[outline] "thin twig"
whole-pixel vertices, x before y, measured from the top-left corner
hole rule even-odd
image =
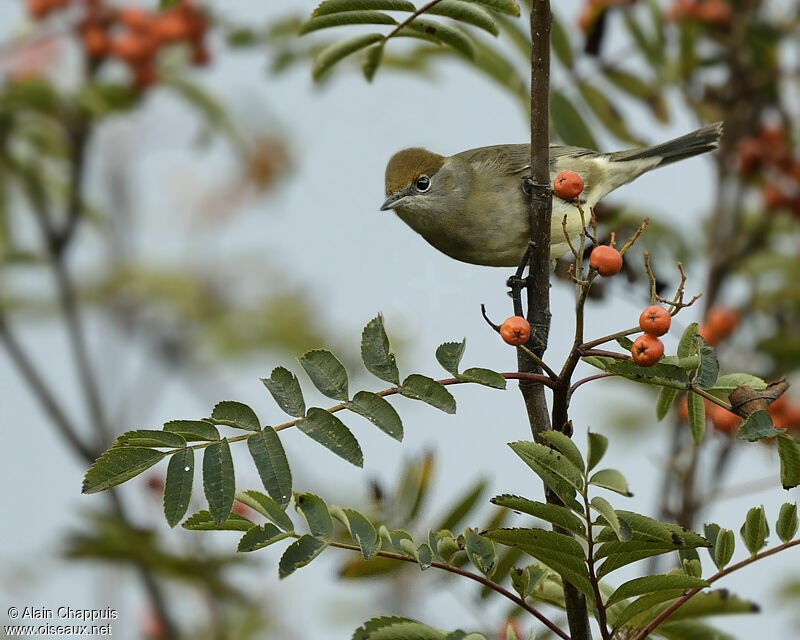
[[[432,0],[415,11],[406,19],[401,22],[397,27],[384,37],[383,41],[384,43],[395,36],[417,18],[441,2],[443,0]]]
[[[572,385],[569,392],[571,396],[577,388],[589,382],[600,379],[605,378],[611,377],[615,377],[619,374],[614,373],[607,372],[603,373],[597,374],[579,380]]]

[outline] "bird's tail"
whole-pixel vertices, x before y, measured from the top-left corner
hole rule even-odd
[[[613,162],[620,162],[662,158],[656,166],[661,166],[710,151],[717,148],[723,131],[723,123],[719,122],[674,139],[657,145],[612,153],[608,158]]]

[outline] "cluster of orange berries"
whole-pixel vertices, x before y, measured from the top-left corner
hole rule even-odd
[[[782,127],[762,128],[757,135],[742,139],[737,146],[737,169],[745,175],[754,175],[761,171],[768,173],[771,179],[763,184],[761,191],[763,203],[767,211],[787,209],[800,218],[800,163],[795,158],[789,143],[787,132]]]
[[[639,316],[639,326],[644,333],[635,340],[631,348],[632,359],[640,366],[646,367],[653,366],[664,355],[664,346],[659,337],[667,333],[671,324],[671,314],[664,308],[657,305],[650,305]]]
[[[727,0],[676,0],[668,14],[669,19],[678,21],[689,20],[725,28],[730,26],[733,14],[733,9]]]
[[[141,91],[157,81],[156,56],[163,47],[179,43],[187,43],[191,49],[193,64],[204,65],[210,61],[210,55],[205,42],[208,22],[202,10],[190,0],[182,0],[166,11],[154,11],[133,7],[117,9],[103,5],[103,0],[28,0],[28,11],[35,19],[43,19],[53,11],[66,8],[70,5],[82,4],[85,8],[85,14],[79,26],[79,32],[84,49],[89,59],[96,63],[108,58],[116,58],[127,64],[131,69],[134,86]]]
[[[709,310],[703,322],[699,328],[699,333],[706,343],[712,346],[716,346],[723,340],[731,335],[739,325],[741,318],[740,313],[734,309],[723,307],[715,307]]]

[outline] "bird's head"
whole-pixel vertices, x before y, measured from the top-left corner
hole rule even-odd
[[[444,157],[421,148],[410,148],[398,152],[392,156],[386,168],[385,183],[386,200],[381,207],[381,211],[393,209],[419,210],[432,208],[453,189],[453,180],[447,178],[448,171],[444,168],[448,159]]]

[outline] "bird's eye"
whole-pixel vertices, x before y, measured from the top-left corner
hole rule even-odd
[[[418,178],[416,182],[416,187],[418,191],[423,192],[427,191],[430,187],[431,183],[429,178],[423,175]]]

